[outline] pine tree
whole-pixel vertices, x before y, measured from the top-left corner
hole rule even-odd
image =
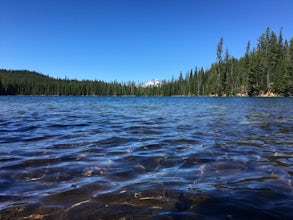
[[[218,81],[217,86],[216,93],[219,95],[223,94],[222,93],[222,80],[220,79],[224,78],[222,76],[222,60],[223,44],[223,37],[221,37],[219,42],[217,46],[217,83]]]
[[[244,62],[243,62],[241,78],[240,83],[242,86],[240,91],[242,95],[243,94],[247,92],[251,89],[253,85],[249,84],[254,80],[250,81],[250,77],[252,77],[250,63],[251,56],[250,49],[250,41],[248,41],[246,48],[246,49],[244,57]]]
[[[286,62],[286,84],[284,94],[286,96],[293,96],[293,38],[291,38],[290,43],[288,49]]]

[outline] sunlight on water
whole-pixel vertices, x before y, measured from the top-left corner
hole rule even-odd
[[[0,219],[51,218],[79,219],[84,218],[119,219],[135,218],[182,219],[186,218],[201,219],[219,218],[234,219],[261,219],[274,218],[287,219],[293,216],[293,116],[293,98],[219,98],[191,97],[187,98],[169,97],[0,97]]]

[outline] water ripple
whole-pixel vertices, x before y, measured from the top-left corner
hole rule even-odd
[[[0,219],[24,218],[39,219],[78,219],[82,218],[121,219],[143,218],[150,219],[183,219],[187,218],[196,219],[263,219],[274,218],[287,219],[293,216],[293,156],[292,152],[293,140],[293,99],[206,98],[122,97],[0,97]]]

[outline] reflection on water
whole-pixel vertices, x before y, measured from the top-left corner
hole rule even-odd
[[[266,219],[271,218],[287,219],[293,216],[293,116],[293,98],[233,98],[117,97],[0,97],[0,219],[140,219]]]

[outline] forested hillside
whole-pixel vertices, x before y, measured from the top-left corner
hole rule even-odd
[[[64,79],[55,79],[36,72],[33,72],[25,70],[5,70],[1,69],[0,72],[0,94],[3,95],[78,95],[76,96],[83,95],[135,95],[135,89],[137,89],[134,83],[121,83],[115,82],[109,83],[101,81],[96,81],[86,80],[80,81],[76,80]]]
[[[223,51],[224,40],[222,37],[217,45],[216,56],[216,60],[209,69],[198,68],[188,71],[184,76],[181,72],[178,78],[164,81],[160,87],[144,87],[131,81],[127,82],[107,82],[94,80],[85,80],[81,81],[66,79],[55,79],[38,73],[25,70],[20,70],[16,71],[4,69],[0,70],[0,95],[135,95],[142,96],[146,95],[155,96],[187,95],[196,96],[204,95],[227,96],[235,96],[246,95],[250,96],[267,95],[293,96],[293,37],[289,42],[283,39],[282,28],[278,34],[268,28],[258,39],[258,43],[255,48],[251,49],[250,41],[247,43],[245,55],[238,59],[232,56],[227,49]]]

